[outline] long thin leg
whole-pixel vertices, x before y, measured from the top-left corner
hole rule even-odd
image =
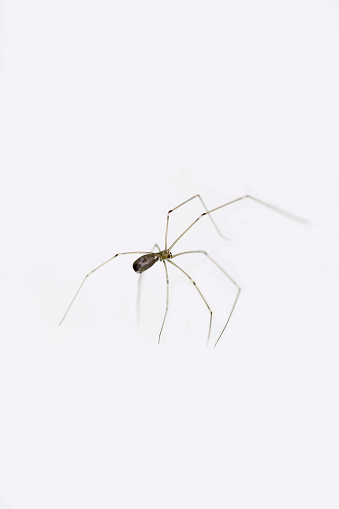
[[[214,346],[215,347],[219,341],[227,326],[234,310],[241,291],[241,287],[238,284],[220,265],[205,251],[204,251],[198,250],[200,251],[190,251],[179,253],[173,256],[173,258],[177,257],[178,256],[186,254],[197,253],[204,254],[209,260],[215,264],[217,268],[221,270],[227,277],[235,286],[237,289],[237,294],[235,299],[233,305],[226,322]]]
[[[160,340],[162,332],[166,318],[168,310],[169,294],[169,282],[168,271],[167,266],[165,260],[163,260],[164,265],[166,274],[166,307],[164,316],[162,324],[159,335],[158,344],[160,343]]]
[[[139,323],[140,317],[140,306],[142,282],[142,278],[144,274],[145,273],[141,273],[139,276],[138,282],[137,299],[137,324]],[[154,244],[152,247],[151,251],[153,252],[154,248],[157,248],[160,253],[160,248],[158,244]]]
[[[59,327],[66,317],[72,305],[84,284],[89,276],[102,267],[117,257],[122,255],[133,254],[149,254],[149,252],[127,252],[123,253],[118,253],[95,268],[86,275],[77,291],[67,309],[63,317],[59,323],[58,325]]]
[[[252,200],[273,210],[289,218],[308,225],[309,221],[288,212],[282,209],[250,195],[245,195],[227,203],[217,207],[200,215],[177,239],[173,242],[169,248],[169,252],[177,242],[197,223],[201,218],[214,212],[220,209],[240,201],[247,198]]]
[[[182,273],[186,275],[186,276],[192,283],[200,295],[204,302],[207,307],[210,314],[210,318],[208,336],[207,344],[209,343],[212,321],[212,311],[205,298],[193,279],[179,266],[176,264],[170,259],[166,260],[179,269]]]
[[[204,202],[199,194],[197,194],[182,203],[169,211],[168,210],[166,226],[165,239],[165,251],[167,248],[167,239],[168,233],[169,217],[171,213],[192,200],[196,198],[199,198],[206,212],[208,212],[208,210]],[[227,240],[229,240],[229,238],[224,235],[223,234],[219,229],[211,215],[210,217],[212,223],[220,236]]]

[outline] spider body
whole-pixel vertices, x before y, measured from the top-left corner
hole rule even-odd
[[[144,272],[150,268],[158,261],[163,261],[172,258],[172,253],[168,250],[164,250],[157,253],[150,253],[143,255],[136,260],[133,264],[133,268],[136,273],[140,274]]]
[[[198,286],[188,273],[183,270],[180,266],[173,261],[175,257],[195,254],[204,255],[207,259],[214,264],[233,286],[237,292],[226,322],[214,346],[218,343],[228,324],[237,302],[241,291],[240,285],[205,251],[200,250],[180,252],[172,256],[172,249],[189,230],[204,217],[209,217],[218,234],[226,240],[230,240],[219,230],[211,214],[223,208],[234,204],[242,200],[247,199],[269,208],[292,219],[305,223],[306,221],[283,210],[262,200],[249,195],[242,196],[210,210],[208,210],[200,195],[197,194],[187,200],[174,208],[168,211],[165,234],[165,249],[161,250],[159,246],[155,243],[158,252],[147,251],[129,252],[118,253],[99,265],[87,274],[78,289],[59,324],[60,325],[63,321],[82,287],[90,275],[117,257],[123,255],[140,254],[133,264],[134,271],[139,274],[139,290],[138,295],[140,295],[140,285],[143,272],[149,269],[158,261],[162,261],[163,263],[166,275],[166,308],[162,324],[159,335],[158,343],[159,343],[166,318],[168,309],[169,293],[169,282],[167,264],[168,263],[175,267],[186,277],[190,280],[196,290],[199,294],[209,313],[208,342],[210,337],[212,321],[212,311],[205,298]],[[206,211],[201,214],[167,247],[168,227],[171,213],[196,198],[200,199],[199,200]]]

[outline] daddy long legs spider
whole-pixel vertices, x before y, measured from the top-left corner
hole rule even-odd
[[[213,312],[196,283],[187,272],[182,269],[173,259],[188,254],[202,254],[219,269],[222,274],[228,279],[235,288],[236,292],[232,307],[228,313],[226,321],[213,347],[217,345],[227,326],[233,313],[239,297],[241,289],[237,282],[204,250],[186,251],[172,254],[172,249],[180,240],[185,235],[205,216],[209,217],[218,234],[225,239],[228,240],[219,229],[211,214],[221,209],[246,199],[251,200],[259,204],[269,208],[291,219],[301,222],[306,223],[307,221],[267,202],[250,195],[244,195],[212,209],[208,210],[204,202],[198,193],[174,208],[168,211],[165,232],[165,246],[162,251],[156,243],[151,251],[122,252],[116,254],[93,269],[85,276],[80,286],[75,294],[59,324],[63,322],[80,291],[89,276],[119,256],[137,254],[142,255],[137,258],[133,264],[133,268],[136,273],[140,274],[140,278],[145,271],[149,269],[158,261],[163,262],[166,276],[166,307],[158,339],[159,344],[164,326],[168,310],[169,294],[169,283],[167,263],[169,263],[178,269],[183,275],[189,279],[203,301],[209,313],[208,343],[210,338]],[[199,199],[206,212],[201,213],[168,247],[168,230],[170,214],[195,198]],[[158,252],[153,252],[154,247],[158,249]]]

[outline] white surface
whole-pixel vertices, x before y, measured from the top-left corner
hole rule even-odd
[[[1,5],[1,67],[0,310],[0,509],[108,508],[131,509],[186,509],[338,507],[338,286],[338,232],[339,4],[333,1],[237,2],[25,2],[18,0]],[[199,191],[211,208],[248,192],[313,221],[309,229],[252,203],[244,203],[218,213],[217,224],[233,241],[225,243],[207,222],[193,230],[178,248],[205,249],[242,285],[243,291],[231,321],[217,349],[205,347],[209,315],[195,290],[172,270],[170,308],[160,347],[156,341],[164,310],[164,270],[158,265],[145,277],[140,328],[135,327],[136,276],[131,269],[133,256],[119,259],[89,278],[62,327],[56,326],[83,277],[91,269],[118,251],[149,250],[155,241],[163,245],[166,211]],[[234,290],[199,257],[181,262],[203,287],[215,313],[214,341],[233,300]],[[197,203],[172,215],[171,238],[202,211]]]

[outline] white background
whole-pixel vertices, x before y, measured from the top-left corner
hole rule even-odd
[[[1,3],[0,71],[1,75],[0,304],[0,509],[115,508],[123,509],[332,508],[339,507],[338,328],[339,71],[339,3],[333,0],[168,2],[62,1],[15,0]],[[210,209],[248,192],[312,221],[307,227],[247,200],[215,214],[215,221],[232,242],[221,240],[206,217],[173,250],[205,249],[237,280],[243,290],[231,320],[216,349],[212,347],[232,305],[236,289],[199,254],[181,259],[182,267],[195,277],[216,316],[210,345],[207,349],[208,311],[192,284],[170,266],[170,307],[160,346],[156,344],[165,306],[165,273],[159,263],[145,277],[139,328],[135,326],[137,277],[131,268],[134,257],[120,257],[89,278],[62,327],[58,323],[85,274],[118,251],[148,251],[155,241],[163,247],[166,211],[198,192]],[[203,210],[197,200],[172,215],[170,236],[173,240]]]

